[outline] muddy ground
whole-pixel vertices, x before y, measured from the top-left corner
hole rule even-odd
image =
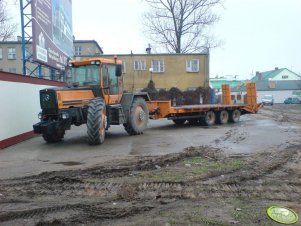
[[[86,168],[42,173],[37,175],[0,180],[0,225],[177,225],[281,225],[268,218],[266,211],[269,206],[276,205],[282,205],[292,208],[301,215],[301,141],[290,139],[291,134],[301,137],[301,106],[290,106],[278,105],[271,107],[265,107],[252,120],[272,119],[277,125],[282,126],[286,135],[283,145],[270,146],[263,149],[259,148],[251,152],[231,153],[223,149],[230,145],[241,145],[241,149],[250,135],[247,126],[237,134],[234,126],[215,140],[215,145],[208,145],[185,148],[182,152],[164,155],[144,156],[137,156],[127,159],[115,159],[96,166]],[[268,140],[273,138],[273,131],[262,138]],[[301,225],[300,221],[294,225]]]

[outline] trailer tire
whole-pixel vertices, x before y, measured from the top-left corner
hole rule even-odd
[[[58,129],[54,131],[53,131],[50,133],[46,132],[42,134],[42,135],[44,139],[47,143],[55,143],[61,141],[63,139],[65,132],[65,130],[63,129]]]
[[[222,110],[218,112],[217,113],[216,117],[217,116],[216,120],[217,124],[224,124],[228,123],[229,119],[229,115],[228,111],[224,110]]]
[[[216,117],[214,112],[213,111],[209,111],[205,113],[204,122],[206,126],[210,126],[215,124],[215,119]]]
[[[173,122],[177,125],[181,125],[185,124],[186,120],[187,119],[172,119]]]
[[[233,123],[235,123],[239,121],[240,120],[240,116],[241,114],[240,110],[236,109],[232,111],[230,111],[229,117],[229,121]]]
[[[87,125],[88,143],[91,145],[96,145],[101,144],[104,142],[105,138],[105,128],[106,112],[106,108],[104,100],[101,98],[96,98],[92,100],[91,101],[91,102],[88,109],[87,121]]]
[[[146,102],[143,98],[139,97],[133,100],[130,110],[129,119],[128,117],[127,123],[123,124],[126,131],[129,135],[137,135],[142,134],[144,130],[147,126],[149,117],[149,110]]]

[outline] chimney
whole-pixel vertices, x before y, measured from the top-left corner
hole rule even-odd
[[[258,71],[256,71],[256,77],[258,77],[258,80],[262,80],[262,74]]]
[[[278,70],[280,68],[276,67],[275,66],[275,70]]]
[[[21,36],[17,36],[17,41],[20,42],[22,41],[22,37]]]
[[[151,54],[151,49],[150,44],[148,44],[148,48],[146,48],[146,52],[147,54]]]

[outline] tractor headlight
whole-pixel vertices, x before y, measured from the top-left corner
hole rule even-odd
[[[41,119],[42,119],[42,113],[41,111],[38,115],[38,118]]]
[[[67,113],[62,113],[62,119],[66,119],[69,118],[69,114]]]

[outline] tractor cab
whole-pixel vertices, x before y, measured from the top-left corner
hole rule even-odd
[[[70,61],[66,71],[66,82],[69,87],[91,88],[95,96],[103,97],[106,103],[107,104],[112,104],[119,103],[123,92],[122,67],[122,62],[116,59],[92,58],[87,60],[75,61]]]

